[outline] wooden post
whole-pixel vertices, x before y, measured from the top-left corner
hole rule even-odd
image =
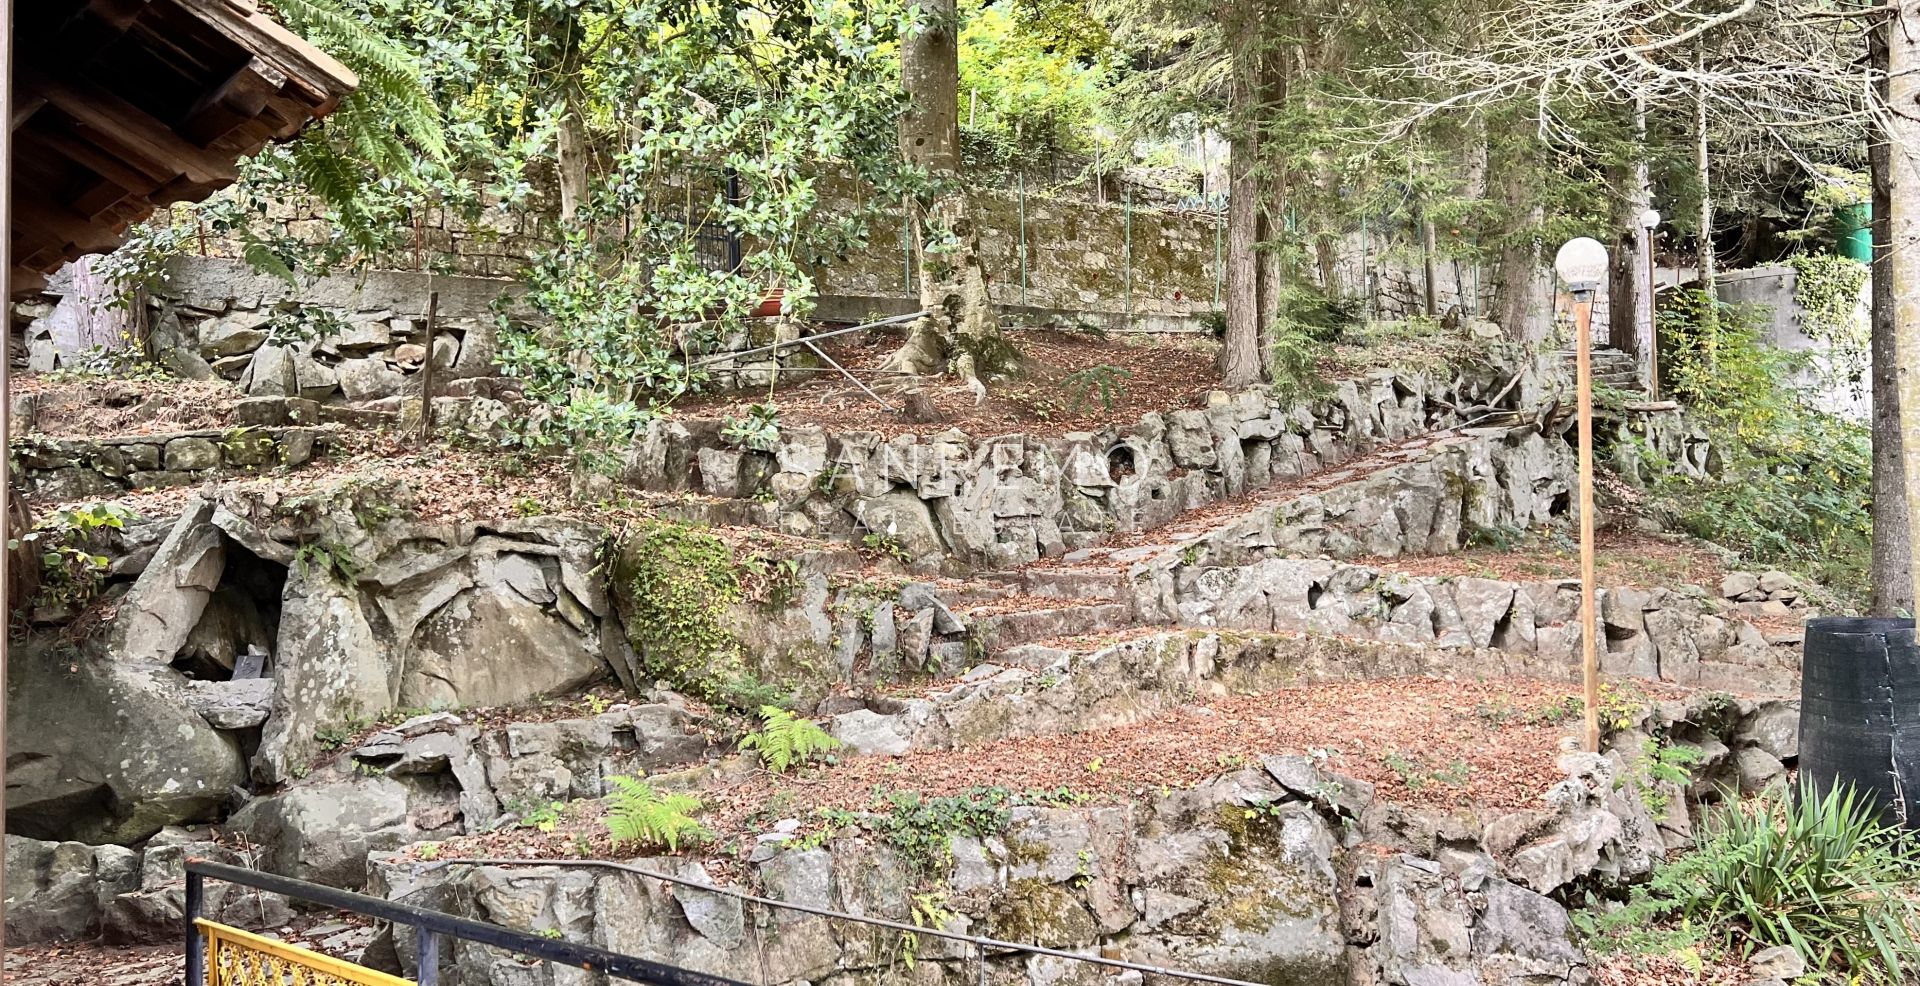
[[[1578,478],[1581,574],[1581,615],[1582,665],[1585,713],[1584,748],[1589,752],[1599,753],[1600,731],[1598,709],[1600,703],[1597,646],[1598,624],[1596,608],[1593,482],[1593,438],[1591,336],[1593,291],[1575,292],[1577,421],[1578,427]]]
[[[1660,364],[1658,350],[1659,341],[1657,325],[1657,271],[1654,251],[1656,246],[1653,232],[1650,228],[1646,233],[1646,249],[1644,254],[1646,262],[1646,351],[1643,358],[1647,371],[1648,397],[1650,401],[1660,401]]]
[[[422,447],[430,441],[433,427],[434,365],[434,348],[437,314],[438,291],[430,291],[426,319],[425,336],[426,354],[422,369],[421,420],[421,441]]]

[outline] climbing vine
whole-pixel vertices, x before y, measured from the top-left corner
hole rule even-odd
[[[1830,372],[1842,382],[1857,385],[1865,378],[1870,344],[1870,321],[1861,317],[1861,293],[1869,277],[1869,266],[1849,258],[1830,254],[1799,254],[1787,261],[1796,273],[1794,300],[1800,309],[1801,328],[1808,337],[1826,344],[1832,365]]]

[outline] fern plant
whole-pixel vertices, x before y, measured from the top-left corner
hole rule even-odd
[[[792,766],[805,762],[815,756],[839,748],[842,744],[810,720],[799,717],[787,710],[770,705],[760,708],[763,728],[744,737],[740,744],[742,750],[757,750],[764,765],[775,773],[783,773]]]
[[[648,847],[664,847],[670,852],[677,852],[682,842],[690,844],[711,839],[712,833],[690,816],[703,808],[700,800],[684,793],[658,791],[645,781],[629,776],[612,776],[607,779],[611,789],[604,799],[607,808],[606,825],[615,848],[630,843]]]
[[[423,80],[416,57],[332,0],[272,0],[286,24],[355,72],[360,83],[319,126],[308,129],[281,157],[290,176],[333,208],[342,234],[371,251],[392,226],[376,192],[384,179],[396,179],[416,189],[424,189],[427,175],[444,166],[449,156],[442,112]],[[247,243],[247,260],[278,276],[282,271],[264,242]]]

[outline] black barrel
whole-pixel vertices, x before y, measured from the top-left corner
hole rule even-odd
[[[1804,651],[1799,768],[1803,778],[1823,789],[1847,783],[1884,806],[1890,820],[1898,819],[1910,828],[1920,828],[1920,648],[1916,648],[1915,622],[1907,618],[1816,618],[1807,622]]]

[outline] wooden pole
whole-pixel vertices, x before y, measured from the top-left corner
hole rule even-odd
[[[421,418],[421,443],[423,447],[431,440],[433,421],[434,372],[435,368],[434,347],[436,328],[438,292],[430,290],[426,317],[425,336],[426,354],[422,369]]]
[[[1646,234],[1646,328],[1646,351],[1644,358],[1648,376],[1647,383],[1649,401],[1660,401],[1660,366],[1658,350],[1659,341],[1656,308],[1658,284],[1656,262],[1654,254],[1655,242],[1652,229],[1647,229]]]
[[[1591,346],[1592,290],[1575,293],[1577,422],[1578,426],[1578,485],[1580,522],[1582,663],[1585,715],[1584,748],[1589,752],[1599,753],[1600,731],[1598,711],[1600,702],[1597,648],[1598,624],[1596,608],[1593,480],[1593,428]]]

